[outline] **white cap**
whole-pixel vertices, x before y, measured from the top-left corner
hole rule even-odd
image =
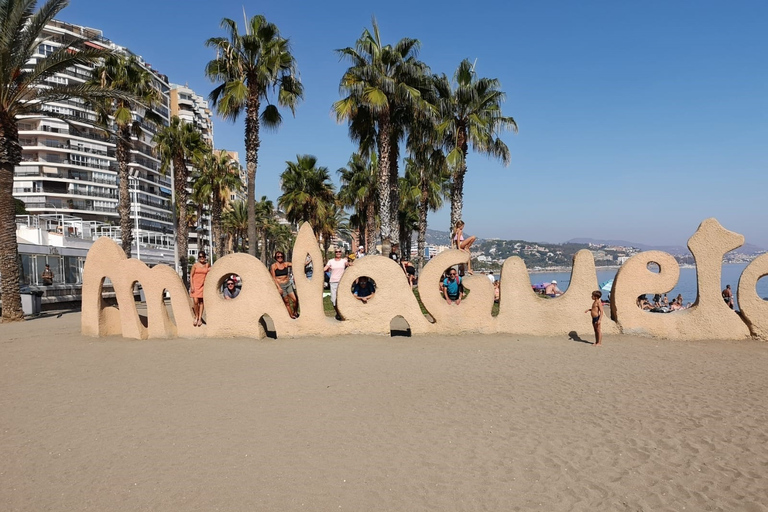
[[[556,280],[552,280],[551,283],[553,284],[557,284],[557,281]]]

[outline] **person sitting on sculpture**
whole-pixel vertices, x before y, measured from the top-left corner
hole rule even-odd
[[[455,269],[451,268],[448,273],[448,277],[443,282],[443,293],[448,304],[453,304],[460,305],[462,296],[463,287],[461,278]]]

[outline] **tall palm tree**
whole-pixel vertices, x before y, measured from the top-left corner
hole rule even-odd
[[[397,115],[397,109],[422,104],[421,89],[425,82],[427,67],[416,59],[420,43],[417,39],[403,38],[393,46],[383,45],[376,19],[372,18],[372,33],[366,28],[353,47],[336,50],[340,57],[352,63],[341,79],[340,90],[344,97],[332,106],[338,121],[347,120],[350,124],[350,132],[354,127],[362,132],[352,137],[369,141],[371,130],[375,131],[379,160],[378,187],[382,242],[397,240],[397,174],[398,140],[403,132],[397,123],[402,117]]]
[[[326,167],[317,167],[317,158],[311,155],[298,155],[295,162],[288,161],[286,169],[281,175],[281,188],[283,193],[278,199],[278,205],[285,213],[287,219],[293,223],[309,222],[318,237],[320,236],[319,226],[322,220],[335,203],[335,190]]]
[[[184,122],[177,116],[173,116],[169,125],[162,128],[154,135],[153,140],[156,144],[154,151],[159,155],[161,162],[161,172],[166,173],[171,165],[173,166],[176,204],[172,206],[180,213],[177,218],[176,235],[176,240],[182,271],[182,276],[184,283],[188,283],[187,276],[188,242],[189,234],[188,230],[187,205],[188,197],[187,184],[189,173],[187,163],[201,154],[207,147],[199,131],[193,124]],[[185,206],[180,208],[179,204]]]
[[[268,237],[271,232],[277,225],[275,217],[275,211],[273,202],[266,197],[268,196],[262,196],[260,200],[256,204],[256,230],[259,237],[260,255],[260,259],[266,266],[267,262],[267,254],[271,251],[268,251],[267,243]],[[254,245],[256,244],[256,240],[254,240]]]
[[[450,197],[450,172],[442,149],[439,144],[440,139],[433,120],[428,118],[422,118],[415,121],[411,128],[408,139],[408,150],[411,156],[406,159],[406,177],[417,175],[418,213],[417,264],[419,273],[425,263],[426,233],[428,212],[437,210],[442,207],[444,198]]]
[[[295,241],[295,237],[289,226],[274,221],[267,234],[268,240],[267,252],[272,255],[277,251],[281,251],[287,255],[290,255]]]
[[[343,207],[353,207],[356,213],[352,218],[356,219],[358,223],[352,223],[360,231],[364,233],[364,243],[367,254],[374,254],[375,250],[376,233],[377,187],[378,160],[375,152],[371,152],[369,158],[357,153],[352,155],[346,167],[338,169],[341,183],[338,195],[338,200]]]
[[[206,40],[206,46],[216,48],[216,58],[207,64],[205,72],[209,79],[220,84],[208,95],[218,113],[226,119],[235,121],[245,109],[245,141],[247,180],[248,234],[253,243],[249,244],[249,253],[255,257],[256,243],[255,181],[260,143],[259,131],[261,122],[265,127],[276,129],[281,123],[282,117],[277,106],[289,107],[292,113],[303,95],[303,87],[298,77],[296,63],[290,48],[289,41],[281,36],[276,25],[269,23],[262,14],[251,18],[246,25],[244,34],[240,33],[235,21],[224,17],[220,25],[228,37],[216,37]],[[276,96],[277,105],[273,104],[269,98],[270,91]],[[266,106],[261,110],[262,102],[266,102]]]
[[[505,99],[505,94],[499,88],[501,83],[496,78],[479,78],[474,69],[474,65],[465,59],[460,64],[453,76],[453,85],[444,74],[434,78],[440,121],[436,129],[445,139],[448,163],[452,170],[451,199],[451,224],[452,228],[461,217],[463,205],[463,192],[464,180],[467,170],[466,159],[470,144],[476,151],[499,159],[507,166],[510,161],[510,153],[508,147],[499,137],[499,131],[510,129],[516,132],[518,128],[514,118],[502,115],[501,105]]]
[[[118,167],[119,193],[118,212],[120,217],[121,245],[127,257],[131,257],[133,237],[133,223],[130,216],[131,205],[129,183],[129,172],[130,154],[133,147],[132,136],[138,136],[141,132],[141,122],[137,114],[143,112],[144,120],[159,125],[160,117],[150,109],[161,99],[160,91],[154,87],[151,73],[139,63],[138,58],[133,55],[128,57],[112,53],[102,61],[101,65],[94,69],[90,84],[99,85],[104,88],[125,93],[130,96],[120,97],[110,101],[97,103],[93,105],[99,114],[103,124],[108,125],[111,120],[116,127],[117,142],[116,157]]]
[[[216,152],[206,152],[198,155],[195,162],[199,172],[194,187],[198,198],[207,199],[211,207],[212,240],[214,241],[214,249],[217,258],[223,257],[225,253],[225,242],[226,236],[222,228],[222,214],[229,202],[229,198],[232,191],[236,191],[242,188],[239,171],[239,164],[224,150]]]
[[[223,213],[223,225],[224,229],[231,241],[232,249],[235,252],[241,252],[245,250],[245,243],[248,223],[247,212],[247,206],[245,202],[237,200],[229,204],[229,208]]]
[[[420,182],[420,177],[417,169],[413,166],[406,166],[405,176],[399,178],[400,200],[398,214],[398,221],[400,228],[400,235],[399,244],[401,253],[400,256],[404,259],[410,259],[412,234],[419,229],[419,202],[421,197]]]
[[[12,196],[14,169],[22,160],[22,150],[18,134],[18,116],[31,115],[44,115],[48,117],[62,117],[45,109],[47,102],[78,98],[93,103],[113,95],[97,84],[63,85],[47,81],[50,77],[77,64],[92,65],[109,53],[104,51],[85,47],[78,41],[62,46],[46,57],[34,57],[44,28],[68,4],[68,0],[49,0],[36,12],[36,0],[0,0],[0,275],[0,297],[2,301],[2,322],[22,320],[23,316],[19,286],[20,281],[18,248],[15,229],[15,203]]]
[[[336,236],[343,238],[351,238],[351,233],[349,229],[348,217],[345,211],[337,202],[332,202],[325,211],[324,215],[320,218],[317,228],[323,241],[324,257],[327,257],[332,240]]]

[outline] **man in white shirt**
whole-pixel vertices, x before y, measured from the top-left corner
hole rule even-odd
[[[356,254],[356,259],[361,258],[365,256],[365,247],[361,245],[362,246],[359,246],[357,251]]]
[[[493,273],[493,271],[489,271],[487,275],[488,278],[492,284],[495,283],[495,277]]]

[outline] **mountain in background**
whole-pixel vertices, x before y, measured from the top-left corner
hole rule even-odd
[[[623,240],[619,240],[584,238],[573,238],[563,243],[566,244],[591,244],[613,246],[633,247],[643,251],[652,250],[657,250],[678,256],[689,256],[690,252],[686,246],[676,245],[651,245]],[[427,229],[426,234],[426,241],[427,245],[450,245],[450,232]],[[732,252],[751,256],[765,252],[766,249],[748,243]],[[478,245],[484,242],[496,239],[478,239],[476,243]],[[416,247],[417,236],[414,232],[413,239],[413,247]],[[560,245],[550,243],[538,242],[544,245]]]
[[[656,250],[666,252],[673,255],[683,256],[691,254],[686,246],[680,246],[676,245],[668,246],[659,246],[639,243],[622,240],[607,240],[588,238],[573,238],[565,243],[589,244],[632,247],[645,251],[650,250]],[[766,251],[765,249],[748,243],[732,252],[747,255],[755,255]]]

